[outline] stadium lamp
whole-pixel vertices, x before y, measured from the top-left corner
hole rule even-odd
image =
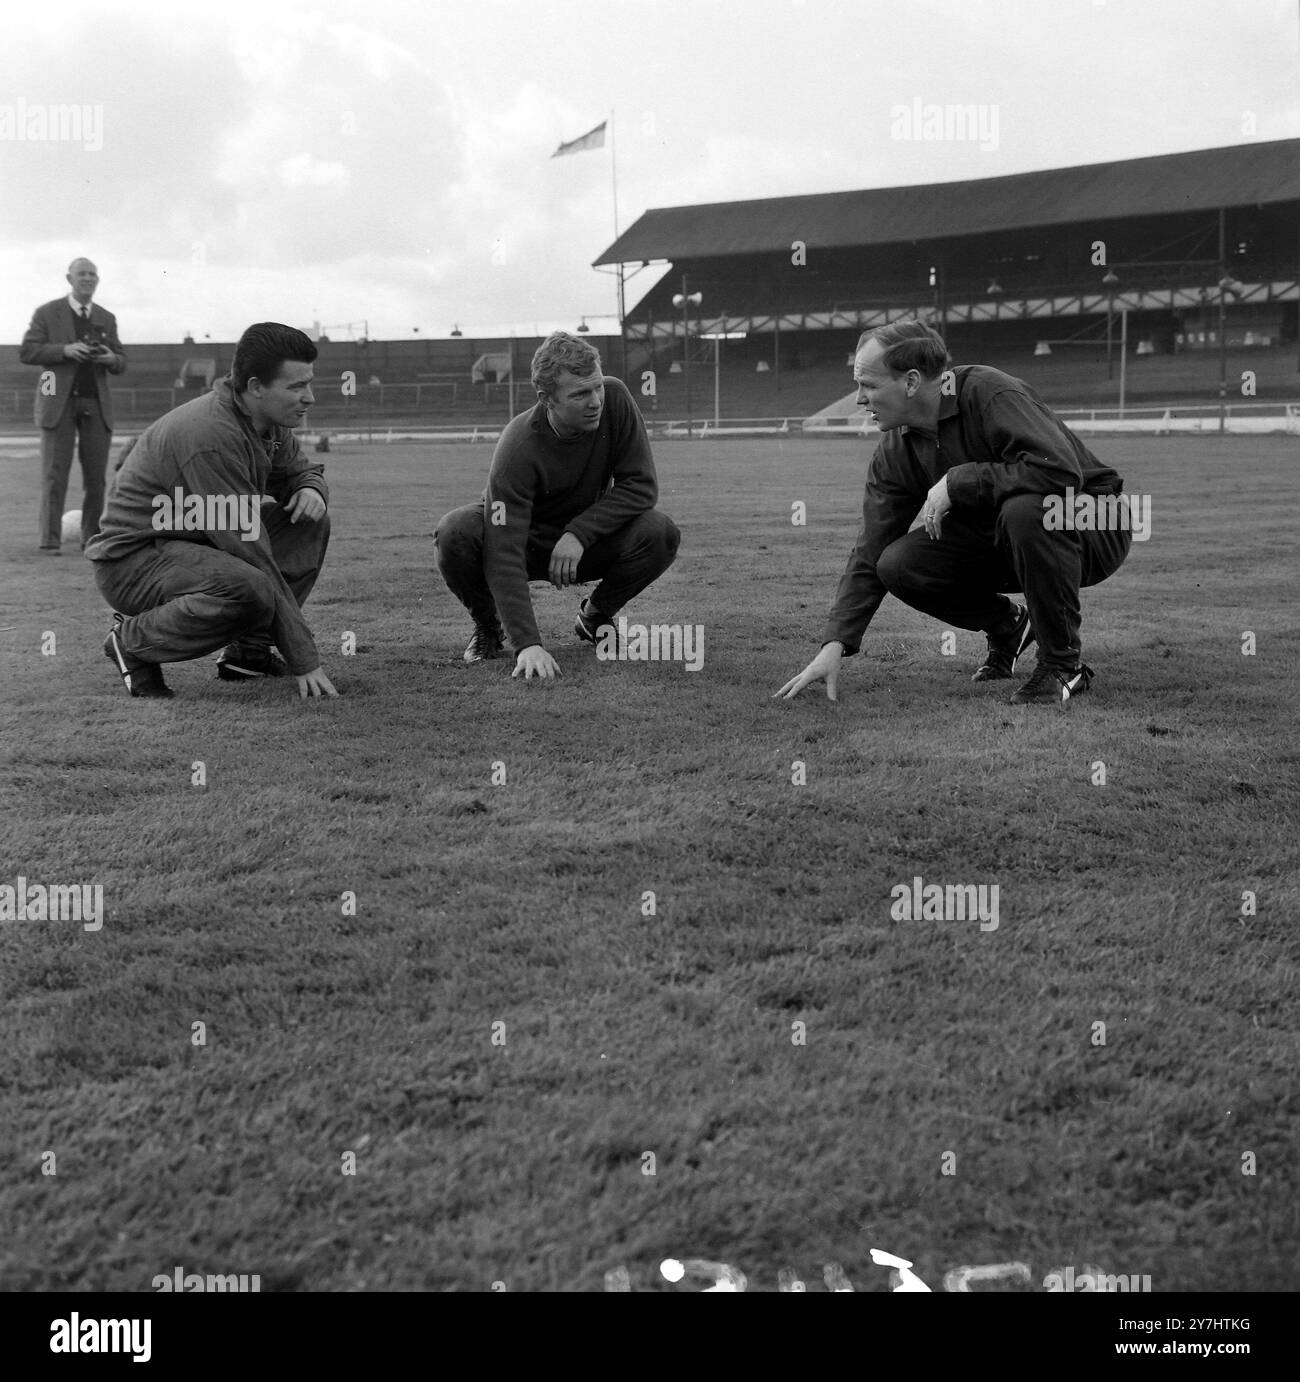
[[[1107,317],[1106,334],[1107,356],[1107,380],[1113,379],[1113,324],[1115,291],[1120,281],[1119,277],[1111,267],[1103,277],[1102,282],[1107,291]]]
[[[1225,270],[1218,283],[1219,404],[1219,424],[1218,429],[1221,434],[1225,432],[1227,411],[1226,300],[1230,294],[1235,300],[1240,298],[1243,286]],[[1220,237],[1220,262],[1222,262],[1222,224],[1221,220]],[[1208,310],[1206,316],[1208,326]]]
[[[455,324],[450,334],[451,338],[463,338],[463,333],[457,324]]]
[[[584,315],[576,329],[578,333],[585,334],[589,333],[590,328]]]
[[[749,334],[745,331],[728,331],[724,329],[718,331],[701,334],[701,339],[714,340],[715,388],[714,425],[717,430],[720,425],[720,344],[722,339],[744,339]],[[725,323],[725,312],[723,316]]]
[[[995,278],[990,280],[986,292],[987,296],[1000,296],[1004,290]]]
[[[687,275],[682,276],[682,292],[674,295],[672,299],[672,306],[682,308],[683,324],[683,368],[687,417],[687,437],[693,436],[693,426],[689,361],[689,306],[699,307],[703,297],[702,292],[687,293]]]
[[[1051,345],[1047,340],[1039,340],[1036,344],[1033,352],[1035,356],[1048,356],[1052,354]]]
[[[932,312],[932,323],[941,334],[946,334],[946,315],[942,302],[942,289],[941,285],[942,267],[938,264],[932,264],[929,269],[929,286],[932,290],[933,295]]]

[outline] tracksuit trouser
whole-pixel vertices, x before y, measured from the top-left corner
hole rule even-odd
[[[943,518],[940,537],[932,540],[923,529],[915,529],[888,546],[877,561],[876,572],[889,591],[908,605],[954,627],[985,631],[1005,628],[1009,618],[1004,594],[1023,593],[1037,644],[1038,661],[1060,671],[1077,668],[1082,654],[1080,589],[1100,583],[1116,571],[1130,551],[1132,532],[1124,527],[1105,530],[1048,529],[1042,495],[1015,495],[1002,503],[993,521],[983,526],[961,521],[951,509]]]
[[[118,635],[126,653],[147,662],[166,663],[200,658],[233,642],[249,647],[270,647],[276,595],[273,584],[258,568],[205,542],[160,536],[148,546],[115,560],[94,562],[96,583],[111,609],[126,615]],[[328,543],[330,526],[328,513],[319,520],[291,523],[283,507],[276,503],[261,509],[261,524],[271,543],[274,558],[300,609],[317,581]]]
[[[656,580],[675,561],[681,534],[671,519],[656,509],[644,511],[610,536],[598,540],[585,549],[576,571],[576,583],[600,581],[588,598],[588,606],[611,619],[630,601]],[[482,503],[461,507],[442,517],[435,531],[435,556],[438,569],[452,592],[470,613],[476,624],[493,622],[497,612],[483,566],[484,518]],[[546,581],[553,542],[530,542],[526,550],[527,579]]]

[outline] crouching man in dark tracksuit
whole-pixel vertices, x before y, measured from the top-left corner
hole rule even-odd
[[[945,341],[929,325],[902,320],[863,334],[853,364],[861,404],[869,408],[884,436],[868,469],[862,529],[838,589],[818,657],[774,694],[789,699],[813,681],[825,678],[828,697],[835,699],[841,657],[858,652],[867,626],[887,593],[948,625],[987,632],[988,657],[972,678],[981,682],[1012,678],[1018,657],[1036,640],[1037,669],[1010,699],[1012,704],[1061,703],[1087,690],[1094,674],[1081,660],[1079,588],[1100,583],[1118,569],[1130,550],[1133,526],[1119,475],[1096,458],[1025,383],[988,366],[951,367]],[[1077,524],[1072,520],[1080,505],[1101,519]],[[1027,609],[1006,597],[1006,592],[1024,593]],[[908,531],[919,512],[923,527]]]
[[[539,347],[532,360],[532,379],[539,403],[507,424],[496,447],[483,499],[444,515],[435,529],[436,561],[444,580],[472,617],[475,628],[463,660],[472,663],[504,656],[504,634],[508,634],[516,658],[512,676],[548,680],[560,673],[559,665],[542,643],[528,588],[530,580],[548,580],[558,589],[590,581],[600,582],[579,607],[573,633],[582,641],[595,644],[612,635],[619,610],[656,580],[674,561],[681,537],[674,522],[656,509],[657,479],[645,425],[630,393],[620,379],[603,375],[599,354],[580,337],[556,331]]]
[[[205,396],[182,405],[151,424],[122,457],[112,478],[99,532],[85,547],[100,590],[115,614],[104,648],[132,697],[170,698],[160,666],[224,649],[216,667],[219,678],[238,683],[269,677],[295,677],[300,698],[335,696],[300,608],[316,582],[329,538],[328,493],[321,465],[308,462],[293,435],[314,399],[311,388],[317,349],[303,332],[275,322],[248,327],[236,347],[231,372]]]

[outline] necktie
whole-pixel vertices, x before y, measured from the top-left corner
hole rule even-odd
[[[86,361],[79,366],[73,389],[74,396],[90,396],[93,373],[90,362]],[[83,325],[83,339],[89,343],[89,333],[90,313],[88,305],[83,304],[80,309],[80,313]]]

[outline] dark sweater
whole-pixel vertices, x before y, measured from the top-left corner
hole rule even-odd
[[[857,653],[867,627],[887,592],[875,571],[883,550],[908,531],[930,489],[947,473],[953,516],[977,526],[991,524],[1001,503],[1015,494],[1062,495],[1068,487],[1077,493],[1118,494],[1123,486],[1119,474],[1096,458],[1025,382],[988,366],[968,365],[954,368],[955,392],[941,396],[936,439],[908,427],[886,432],[870,463],[863,507],[863,527],[840,582],[821,642],[840,641],[846,654]]]
[[[643,419],[624,383],[605,375],[604,408],[596,431],[560,439],[550,426],[543,402],[514,418],[504,429],[494,453],[484,500],[484,572],[514,651],[541,643],[528,588],[528,570],[544,567],[556,542],[565,533],[572,533],[585,548],[612,534],[657,502],[657,479]]]

